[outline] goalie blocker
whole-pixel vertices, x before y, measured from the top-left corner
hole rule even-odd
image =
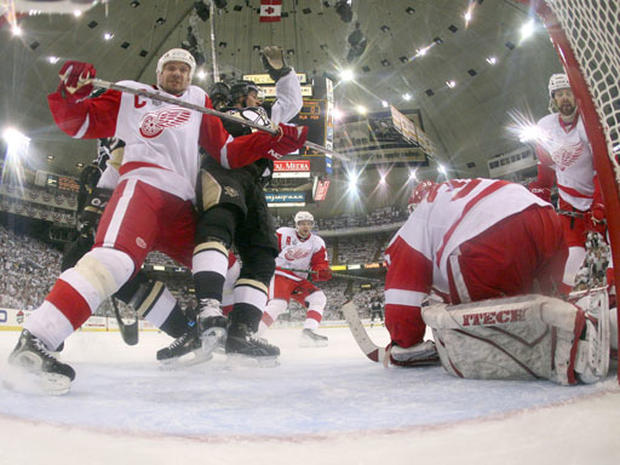
[[[459,305],[433,305],[422,309],[424,322],[431,327],[442,365],[452,375],[464,378],[491,379],[547,379],[563,385],[570,385],[578,382],[593,383],[606,378],[609,366],[610,340],[610,316],[606,290],[602,288],[585,293],[573,304],[554,298],[537,295],[526,295],[517,297],[494,299]]]

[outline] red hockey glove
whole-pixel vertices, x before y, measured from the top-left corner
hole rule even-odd
[[[540,187],[536,181],[529,183],[528,188],[529,190],[543,200],[550,203],[551,201],[551,189],[547,187]]]
[[[66,61],[59,73],[60,83],[57,89],[66,100],[72,103],[82,100],[90,95],[93,89],[91,81],[96,75],[96,70],[92,64],[78,61]]]
[[[331,279],[332,275],[331,271],[329,267],[318,267],[313,270],[314,271],[312,280],[319,282],[322,281],[327,281]]]
[[[587,229],[598,232],[604,234],[606,229],[605,212],[605,206],[601,203],[593,203],[591,207],[590,211],[585,213],[587,222]]]
[[[271,159],[280,159],[285,155],[300,149],[304,144],[306,140],[308,129],[306,126],[297,126],[280,123],[279,126],[279,134],[273,137],[272,142],[272,149],[268,151]]]

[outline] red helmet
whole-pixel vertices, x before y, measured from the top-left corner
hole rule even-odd
[[[432,189],[438,184],[430,180],[423,180],[414,188],[409,198],[407,207],[410,214],[421,201],[424,200],[430,191]]]

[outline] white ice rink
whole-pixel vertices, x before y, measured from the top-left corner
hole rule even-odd
[[[364,358],[346,327],[320,330],[331,339],[328,348],[298,349],[299,329],[272,329],[267,336],[283,350],[278,368],[232,367],[221,354],[205,365],[174,371],[162,371],[154,360],[154,351],[170,341],[166,335],[149,332],[141,333],[139,346],[125,346],[118,333],[77,333],[69,338],[62,358],[78,371],[70,395],[55,398],[21,395],[0,387],[0,465],[181,464],[295,465],[300,464],[488,464],[578,464],[599,465],[620,463],[620,389],[614,376],[594,386],[561,387],[548,382],[475,381],[452,378],[439,367],[411,369],[385,368]],[[0,374],[6,368],[6,357],[17,340],[17,332],[0,332]],[[388,334],[382,327],[370,330],[376,342],[385,342]]]

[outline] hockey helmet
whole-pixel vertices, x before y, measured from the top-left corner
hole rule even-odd
[[[223,105],[225,106],[229,105],[231,98],[231,94],[230,87],[226,83],[222,82],[216,82],[209,88],[208,93],[213,105],[213,107],[217,109],[218,107]]]
[[[409,198],[407,208],[410,215],[417,205],[425,199],[431,190],[437,186],[437,183],[430,180],[422,180],[413,190]]]
[[[246,80],[239,80],[232,84],[230,88],[231,98],[233,104],[237,102],[240,97],[247,97],[250,91],[255,91],[259,95],[261,94],[260,90],[256,84],[252,81]]]
[[[173,48],[168,51],[162,55],[158,61],[156,71],[158,75],[162,72],[165,64],[169,62],[179,62],[186,63],[190,68],[190,82],[196,68],[196,62],[192,54],[188,51],[184,49],[178,48]]]
[[[553,99],[554,92],[561,89],[566,89],[566,88],[570,89],[570,83],[566,74],[561,73],[551,75],[549,80],[548,87],[549,98]]]
[[[297,212],[294,218],[295,225],[302,221],[309,221],[313,223],[314,223],[314,218],[312,214],[310,212],[306,211],[301,211]]]

